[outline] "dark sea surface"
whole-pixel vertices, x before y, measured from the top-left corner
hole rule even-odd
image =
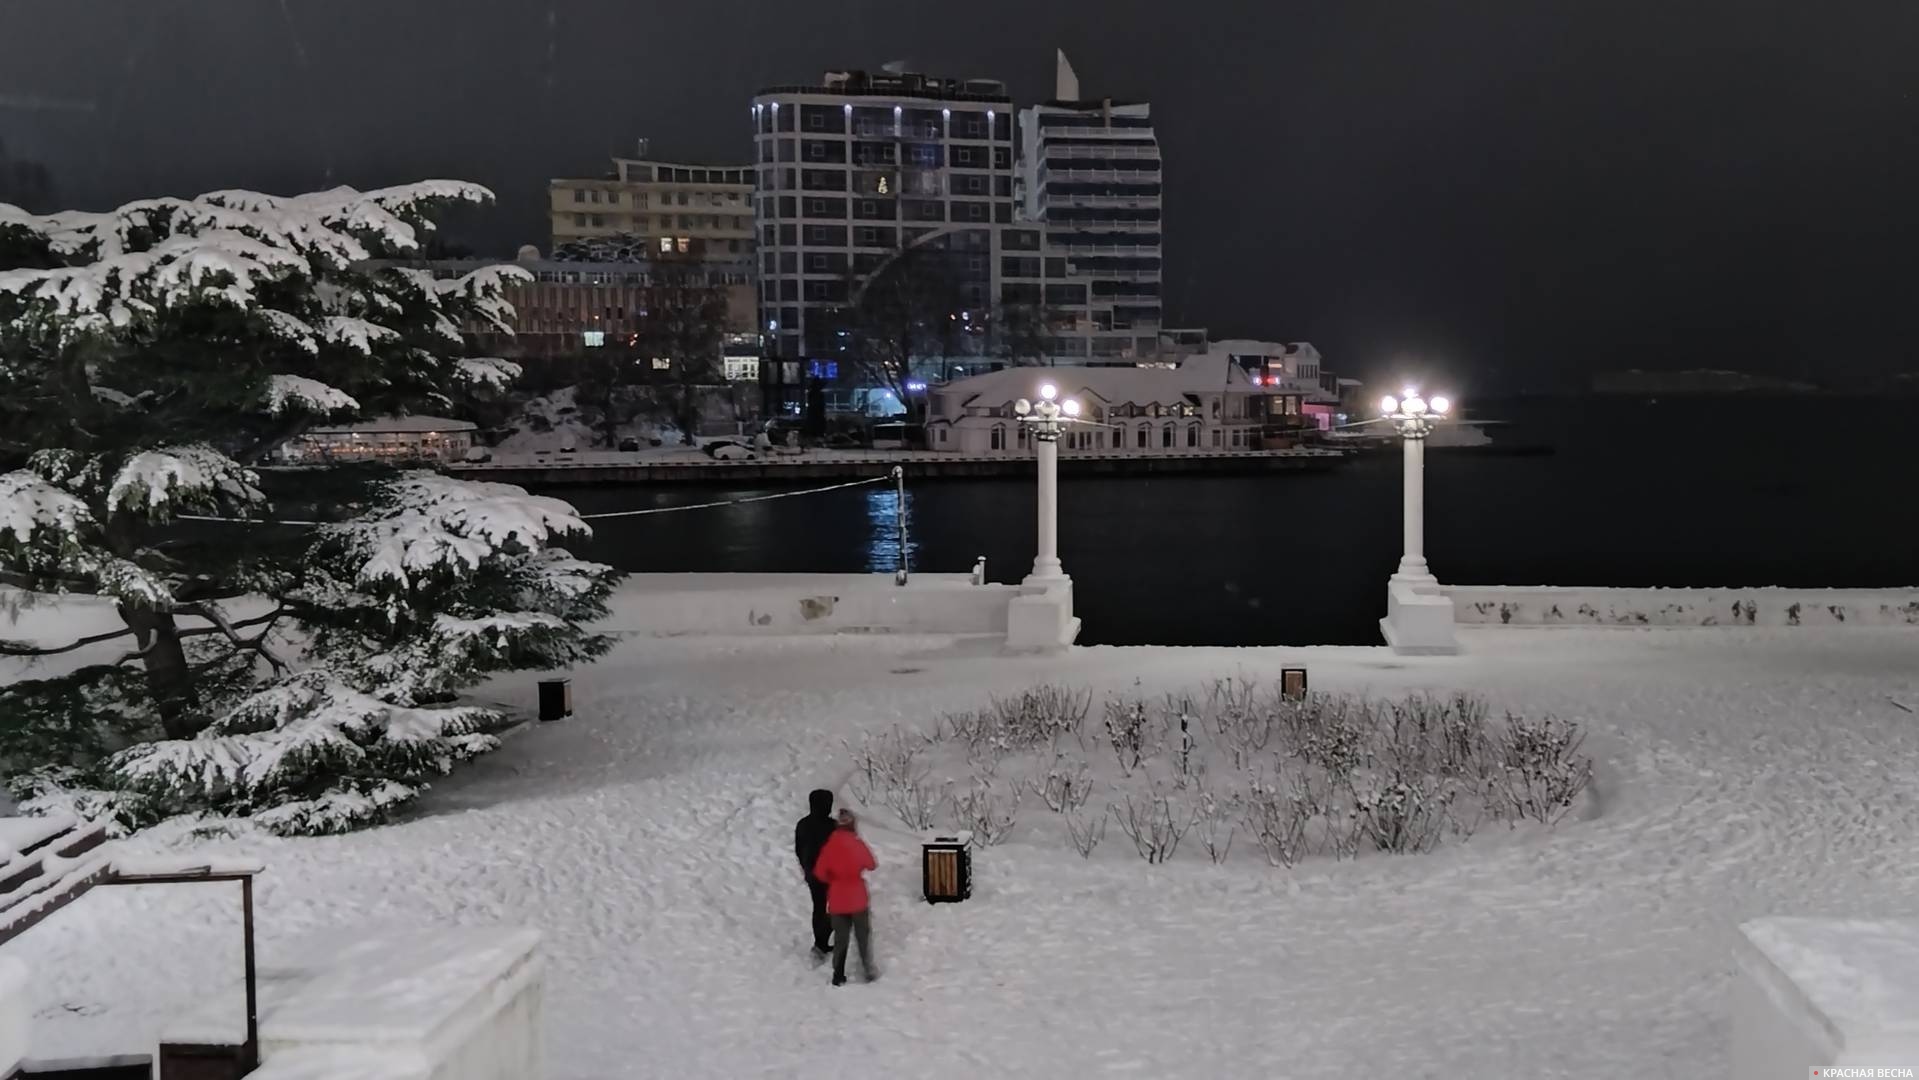
[[[1913,502],[1919,467],[1911,402],[1819,398],[1635,400],[1592,398],[1482,402],[1470,411],[1500,443],[1554,445],[1551,456],[1497,456],[1435,450],[1427,458],[1427,554],[1435,574],[1449,583],[1574,585],[1874,587],[1919,585]],[[1397,454],[1362,457],[1328,473],[1254,477],[1062,478],[1061,549],[1088,644],[1376,644],[1386,579],[1399,559],[1401,464]],[[889,572],[897,566],[894,493],[887,485],[726,507],[601,521],[584,553],[631,571]],[[1034,483],[1030,480],[928,481],[909,486],[906,503],[913,569],[963,573],[983,554],[991,581],[1018,580],[1034,557]],[[570,488],[553,492],[588,512],[689,504],[780,490],[675,486]]]

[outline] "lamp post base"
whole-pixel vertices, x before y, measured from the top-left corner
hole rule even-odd
[[[1050,652],[1070,647],[1077,638],[1081,622],[1073,613],[1073,591],[1071,579],[1063,575],[1045,580],[1031,575],[1021,583],[1020,593],[1009,601],[1006,646],[1010,652]]]
[[[1403,557],[1395,572],[1389,579],[1389,583],[1402,585],[1421,593],[1436,593],[1439,589],[1439,584],[1423,557]]]

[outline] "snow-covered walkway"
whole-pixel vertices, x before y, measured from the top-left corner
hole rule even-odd
[[[1804,630],[1466,631],[1468,658],[1403,660],[1381,650],[1085,649],[1055,660],[989,658],[967,644],[920,638],[633,641],[575,681],[576,719],[531,730],[433,795],[417,819],[345,838],[225,843],[261,860],[261,949],[322,926],[514,921],[547,931],[550,1078],[933,1077],[1688,1077],[1724,1074],[1725,1000],[1736,923],[1764,914],[1914,915],[1919,903],[1919,720],[1887,700],[1919,706],[1919,631]],[[1431,855],[1268,870],[1250,844],[1221,868],[1195,857],[1149,869],[1115,835],[1086,863],[1069,849],[1011,843],[979,853],[974,901],[932,908],[919,902],[916,842],[872,816],[879,983],[832,990],[804,956],[807,914],[789,843],[808,788],[845,779],[841,737],[983,704],[987,693],[1053,680],[1113,689],[1171,690],[1304,661],[1317,689],[1477,688],[1499,709],[1580,719],[1597,762],[1597,816],[1545,833],[1490,833]],[[98,892],[16,944],[39,970],[75,965],[45,990],[46,1052],[136,1048],[156,1016],[237,971],[236,905],[217,890],[186,888]],[[531,679],[492,692],[530,707]]]

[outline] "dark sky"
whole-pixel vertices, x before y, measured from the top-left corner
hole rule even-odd
[[[62,202],[96,207],[151,193],[243,186],[283,190],[455,174],[493,186],[502,205],[459,230],[475,246],[508,254],[518,242],[545,243],[541,198],[546,177],[598,173],[607,154],[647,135],[660,155],[742,161],[750,153],[746,102],[757,87],[901,58],[930,73],[1005,78],[1023,103],[1050,93],[1054,46],[1068,49],[1087,93],[1152,100],[1166,160],[1169,318],[1226,335],[1315,341],[1333,366],[1362,373],[1431,367],[1462,381],[1542,386],[1601,368],[1723,366],[1810,376],[1919,368],[1919,99],[1919,3],[1800,0],[1264,0],[1002,0],[559,2],[491,0],[0,0],[0,143],[50,166]],[[19,107],[24,97],[91,101],[91,113]]]

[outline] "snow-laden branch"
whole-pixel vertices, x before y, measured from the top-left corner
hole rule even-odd
[[[268,412],[278,415],[293,411],[321,414],[356,411],[360,408],[359,402],[345,392],[317,380],[295,375],[274,375],[269,378],[265,396],[265,404]]]
[[[226,455],[206,445],[191,445],[140,452],[127,460],[114,477],[106,497],[110,511],[136,513],[158,521],[171,518],[178,509],[193,507],[214,507],[224,501],[248,508],[266,501],[256,486],[257,476]]]
[[[462,380],[470,385],[496,391],[508,390],[523,372],[520,365],[502,358],[488,357],[465,358],[456,362],[455,371]]]
[[[459,481],[429,473],[411,473],[389,486],[389,499],[380,510],[358,521],[334,527],[337,535],[364,557],[355,578],[364,583],[388,582],[405,589],[417,579],[447,575],[460,578],[478,569],[494,551],[505,547],[534,552],[558,537],[571,534],[590,535],[590,529],[569,504],[556,499],[533,495],[510,485]]]
[[[81,530],[93,525],[93,518],[85,503],[50,483],[34,472],[18,470],[0,475],[0,545],[10,543],[23,547],[50,539],[60,545],[76,544]]]

